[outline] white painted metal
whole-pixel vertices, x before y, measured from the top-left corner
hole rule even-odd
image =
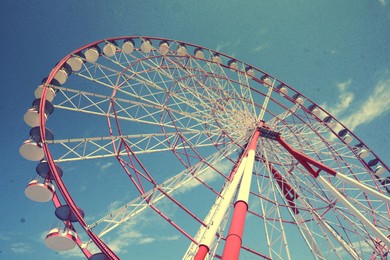
[[[319,182],[324,186],[346,207],[360,220],[365,227],[370,229],[373,233],[373,235],[375,235],[379,237],[389,248],[390,246],[390,239],[384,234],[371,222],[349,202],[347,198],[346,198],[323,177],[319,175],[316,179]]]

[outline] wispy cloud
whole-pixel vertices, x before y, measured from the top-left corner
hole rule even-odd
[[[99,165],[99,169],[102,171],[103,171],[111,167],[114,163],[112,162],[109,162]]]
[[[206,183],[210,183],[217,179],[217,178],[221,176],[215,170],[210,167],[203,172],[196,176],[200,179],[198,180],[196,179],[194,178],[189,181],[183,185],[180,189],[175,192],[180,193],[182,193],[187,192],[192,189],[198,186],[202,185],[203,184],[199,181],[200,180]],[[214,165],[214,168],[218,169],[220,172],[225,173],[229,170],[231,169],[232,165],[223,161],[220,161]]]
[[[114,251],[118,253],[120,252],[125,253],[127,252],[127,248],[131,245],[140,245],[153,243],[156,239],[156,237],[152,236],[142,233],[139,229],[140,227],[138,222],[135,218],[131,221],[126,223],[121,226],[119,232],[118,231],[119,236],[112,240],[108,243],[109,247]]]
[[[364,241],[356,241],[358,242],[354,242],[351,244],[352,248],[358,249],[359,251],[366,252],[370,252],[370,254],[373,250],[373,248]],[[343,257],[349,257],[350,255],[345,250],[343,247],[340,246],[335,248],[335,250]],[[333,249],[332,250],[333,252]]]
[[[354,99],[354,93],[349,91],[348,90],[348,89],[352,83],[352,79],[346,81],[338,83],[337,86],[338,89],[340,94],[339,95],[339,99],[337,103],[332,106],[328,108],[328,110],[333,116],[338,117],[341,113],[345,111],[349,108],[351,104]]]
[[[267,48],[269,48],[270,45],[267,43],[263,43],[258,45],[251,50],[254,52],[259,52]]]
[[[138,243],[142,245],[143,244],[148,244],[152,243],[157,239],[153,237],[144,237],[146,238],[142,238],[138,240]]]
[[[378,0],[379,4],[382,6],[386,6],[387,3],[386,0]]]
[[[150,233],[144,230],[154,229],[153,225],[158,225],[159,228],[161,228],[161,218],[155,215],[151,215],[146,219],[140,216],[134,217],[118,228],[120,229],[116,231],[117,237],[113,239],[108,239],[108,245],[114,252],[121,253],[126,253],[129,247],[139,245],[145,245],[163,241],[174,241],[179,240],[182,236],[176,235],[162,236]]]
[[[8,234],[2,233],[0,233],[0,241],[3,240],[3,241],[8,240],[12,239],[10,238],[12,237]]]
[[[123,201],[117,200],[112,202],[111,202],[108,207],[108,211],[110,211],[110,212],[115,210],[122,206],[124,203]]]
[[[67,259],[71,258],[72,259],[76,258],[85,259],[85,257],[84,255],[77,246],[71,250],[65,251],[61,251],[57,254],[63,258]]]
[[[221,43],[217,45],[216,50],[217,51],[219,52],[226,47],[230,45],[230,42],[225,42],[227,43]]]
[[[381,116],[387,113],[390,109],[390,79],[385,79],[387,80],[382,80],[377,83],[375,87],[373,92],[359,108],[341,121],[345,123],[346,127],[347,126],[352,130],[353,130],[360,125],[369,123]]]
[[[358,126],[369,123],[381,116],[385,115],[390,109],[390,78],[380,80],[374,87],[373,92],[358,106],[357,106],[354,93],[348,89],[352,84],[352,80],[348,80],[337,84],[337,87],[340,94],[338,100],[332,104],[325,104],[322,106],[351,130],[355,130]],[[351,107],[355,108],[351,111]]]
[[[15,243],[11,244],[10,248],[13,253],[18,254],[23,254],[31,252],[33,252],[33,250],[31,246],[25,243],[19,242],[21,243]]]

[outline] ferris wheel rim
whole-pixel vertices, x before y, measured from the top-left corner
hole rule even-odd
[[[46,86],[50,85],[51,81],[53,80],[54,76],[64,65],[69,58],[78,53],[89,48],[105,42],[134,39],[146,39],[156,41],[167,41],[199,48],[210,51],[210,53],[215,53],[231,60],[235,60],[260,72],[276,80],[304,98],[313,105],[314,105],[330,116],[326,111],[299,92],[291,87],[266,73],[258,69],[236,59],[219,52],[207,48],[183,42],[162,38],[134,36],[130,36],[128,37],[125,36],[121,37],[110,38],[93,42],[73,51],[60,61],[51,72],[45,83]],[[75,207],[75,214],[78,221],[87,233],[91,231],[90,235],[93,239],[92,231],[88,230],[88,226],[85,222],[83,216],[78,216],[78,212],[77,208],[65,186],[62,182],[49,149],[45,141],[46,133],[45,129],[46,120],[42,112],[40,120],[40,133],[43,143],[43,149],[46,157],[54,176],[55,182],[60,186],[60,190],[63,194],[64,198],[71,208]],[[336,119],[332,117],[338,123],[350,134],[364,146],[368,148],[356,135]],[[44,112],[46,103],[42,101],[46,100],[46,94],[47,88],[44,88],[41,99],[40,110]],[[382,165],[388,170],[389,170],[382,160],[378,158],[371,149],[369,149],[376,159],[377,157]],[[311,114],[313,113],[302,105],[300,105],[302,109]],[[368,167],[366,162],[362,160],[355,154],[358,159]],[[102,251],[107,250],[106,254],[111,252],[103,247]],[[97,244],[100,240],[96,237]],[[340,140],[342,140],[340,136],[336,135]],[[214,62],[206,59],[204,59],[209,62]],[[224,63],[220,66],[226,66]],[[315,115],[316,118],[319,118]]]

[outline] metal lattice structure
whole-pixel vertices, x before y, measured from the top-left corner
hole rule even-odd
[[[237,259],[239,255],[244,259],[254,256],[266,259],[295,259],[304,254],[311,254],[313,259],[341,259],[347,257],[358,259],[385,259],[390,248],[389,169],[381,159],[350,130],[326,111],[294,88],[259,69],[222,53],[189,43],[153,37],[121,37],[97,41],[75,50],[59,62],[35,92],[36,100],[25,115],[25,122],[32,127],[29,138],[20,148],[21,155],[30,160],[39,162],[37,168],[38,177],[28,184],[25,195],[36,201],[53,201],[56,215],[62,223],[52,228],[46,239],[46,244],[56,250],[68,250],[77,245],[88,259],[118,259],[118,255],[109,244],[124,238],[124,232],[132,229],[129,223],[140,217],[155,216],[157,222],[165,223],[164,237],[174,236],[190,246],[182,249],[183,259]],[[88,193],[78,190],[79,185],[88,185]],[[102,188],[95,193],[89,190],[97,187],[106,187],[103,194]],[[98,170],[104,170],[104,178]]]

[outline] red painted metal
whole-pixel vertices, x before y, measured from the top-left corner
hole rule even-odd
[[[42,143],[46,158],[52,171],[58,187],[66,202],[70,207],[73,213],[75,214],[81,225],[97,246],[108,256],[112,257],[112,259],[116,259],[114,253],[95,235],[89,230],[81,215],[80,217],[75,203],[72,199],[61,179],[57,172],[54,161],[46,144]],[[283,143],[286,144],[285,148],[299,161],[306,167],[310,169],[310,171],[314,178],[318,176],[319,171],[323,170],[332,175],[337,175],[336,171],[317,161],[295,150],[288,145],[282,139],[278,139],[279,143],[283,146]],[[46,82],[47,83],[51,82],[55,74],[62,66],[71,55],[79,52],[89,47],[100,44],[106,40],[109,41],[114,41],[126,39],[138,38],[140,37],[117,37],[96,41],[81,47],[71,53],[59,62],[51,72]],[[45,139],[45,121],[43,118],[44,112],[41,115],[41,125],[40,129],[43,142]],[[41,102],[40,107],[41,111],[44,111],[45,102]],[[166,40],[168,39],[161,38],[149,37],[154,40]],[[45,100],[46,90],[45,88],[42,96],[42,100]],[[187,46],[200,47],[189,43],[185,43]],[[316,172],[311,166],[316,166],[319,170]],[[254,70],[259,71],[263,74],[267,74],[266,73],[253,67]],[[214,52],[228,58],[230,57],[218,52]],[[388,167],[380,160],[384,167],[388,169]],[[285,87],[291,88],[286,83]],[[222,64],[220,65],[226,67],[226,65]],[[243,73],[245,72],[237,71],[239,73]],[[359,140],[355,135],[354,137]],[[293,150],[289,150],[290,147]],[[202,47],[201,47],[203,49],[207,49]]]
[[[319,171],[315,171],[310,167],[309,169],[306,164],[310,164],[316,167],[320,170],[322,170],[326,172],[331,175],[336,176],[337,172],[333,169],[300,152],[296,150],[293,148],[282,139],[280,135],[275,135],[276,139],[281,145],[309,171],[314,178],[318,177],[319,173]]]
[[[299,214],[299,211],[296,206],[294,202],[295,199],[299,197],[298,196],[295,191],[290,185],[284,177],[284,176],[279,173],[276,169],[271,166],[273,165],[269,165],[269,166],[274,177],[276,181],[283,193],[288,203],[293,211],[295,215]]]
[[[56,182],[58,188],[65,201],[69,206],[71,210],[76,217],[79,223],[84,230],[92,240],[95,244],[105,255],[109,257],[113,260],[120,260],[113,251],[95,234],[89,229],[87,224],[84,219],[81,215],[76,204],[73,200],[61,178],[57,170],[57,168],[48,147],[47,143],[43,142],[42,145],[45,155],[51,171]],[[69,54],[58,63],[55,67],[50,73],[45,83],[46,86],[51,82],[55,75],[55,74],[63,65],[70,56],[72,54]],[[42,141],[46,140],[46,134],[45,127],[46,119],[44,113],[40,113],[40,133]],[[42,94],[40,106],[40,111],[45,111],[45,102],[43,102],[46,98],[47,88],[44,88]]]
[[[194,260],[203,260],[206,256],[209,250],[209,248],[208,247],[204,245],[200,245],[196,255],[195,254]]]
[[[246,214],[248,207],[247,203],[242,201],[237,201],[235,204],[234,211],[228,236],[227,236],[225,245],[222,257],[223,260],[237,260],[239,257],[240,249],[242,242],[242,235],[243,233]]]
[[[228,179],[228,181],[226,182],[224,187],[226,187],[227,183],[233,179],[239,167],[242,162],[242,159],[245,157],[247,148],[245,149],[243,149],[238,159],[230,173]],[[203,244],[200,244],[198,248],[197,254],[195,256],[194,260],[203,260],[206,256],[209,251],[209,247]]]

